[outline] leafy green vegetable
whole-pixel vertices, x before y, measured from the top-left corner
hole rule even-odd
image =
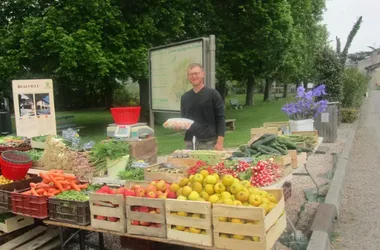
[[[118,175],[121,179],[126,180],[144,180],[144,169],[142,168],[128,168],[127,170],[119,172]]]
[[[55,196],[54,198],[66,200],[77,201],[85,201],[89,200],[89,197],[85,194],[84,193],[73,190],[67,190],[69,191],[65,191]]]
[[[33,141],[40,142],[45,142],[47,138],[46,134],[45,136],[37,136],[32,138]]]
[[[4,223],[6,219],[12,218],[12,217],[16,216],[16,215],[12,213],[7,212],[5,213],[1,213],[0,216],[0,223]]]
[[[27,150],[27,154],[31,157],[33,161],[37,161],[42,157],[44,150],[33,149],[28,151]]]

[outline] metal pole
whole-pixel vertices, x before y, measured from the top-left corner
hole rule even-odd
[[[209,76],[210,84],[211,88],[215,88],[215,53],[216,49],[215,40],[215,35],[210,35],[209,40]]]

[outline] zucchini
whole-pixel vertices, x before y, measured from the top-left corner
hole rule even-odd
[[[240,151],[246,154],[250,154],[250,152],[248,150],[248,146],[246,145],[241,145],[239,148]]]
[[[232,156],[237,157],[248,157],[248,155],[242,152],[236,151],[237,152],[233,152],[232,155]]]
[[[307,148],[303,147],[299,147],[298,146],[297,151],[300,150],[300,152],[308,152],[306,153],[312,152],[312,149]]]
[[[248,148],[248,150],[251,155],[256,155],[254,154],[260,153],[255,149]]]
[[[271,153],[270,152],[265,150],[265,149],[262,148],[262,146],[257,146],[258,151],[263,154],[270,155]]]
[[[276,149],[283,155],[289,154],[288,153],[288,151],[283,149],[283,148],[278,145],[273,145],[272,143],[272,147]]]

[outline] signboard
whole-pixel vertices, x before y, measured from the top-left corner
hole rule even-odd
[[[16,80],[12,81],[13,96],[15,116],[16,130],[17,136],[22,136],[31,137],[43,135],[56,135],[56,125],[53,90],[53,84],[51,79],[37,79],[35,80]]]
[[[205,38],[200,38],[170,45],[153,48],[149,51],[150,75],[150,87],[151,109],[155,111],[180,111],[180,100],[183,93],[193,88],[187,78],[187,67],[192,63],[199,63],[203,65],[207,73],[207,67],[205,57],[206,52],[205,47]]]

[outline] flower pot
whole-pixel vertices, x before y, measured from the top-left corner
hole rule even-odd
[[[313,131],[314,129],[314,119],[307,119],[303,120],[290,120],[289,123],[291,132],[308,131]]]
[[[114,160],[112,160],[107,157],[106,159],[106,163],[108,176],[109,178],[118,179],[118,173],[125,170],[128,162],[129,160],[129,155],[127,155]]]

